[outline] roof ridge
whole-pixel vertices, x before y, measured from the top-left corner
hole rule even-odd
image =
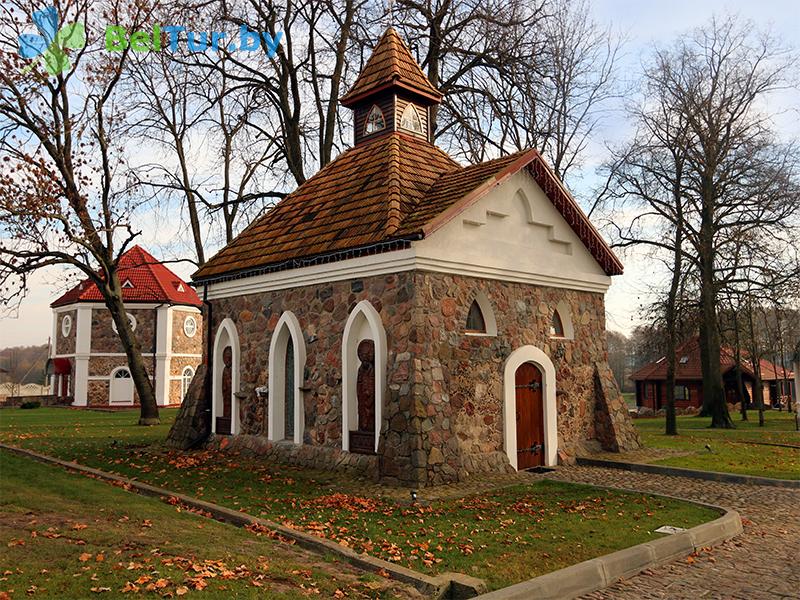
[[[402,219],[401,206],[401,194],[400,171],[401,167],[400,160],[400,138],[391,134],[389,137],[389,162],[388,185],[388,206],[386,226],[386,234],[389,236],[393,235],[399,228]]]

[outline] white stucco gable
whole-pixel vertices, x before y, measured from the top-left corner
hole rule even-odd
[[[527,170],[523,169],[510,177],[424,239],[413,244],[419,267],[462,274],[589,291],[606,292],[612,281]]]

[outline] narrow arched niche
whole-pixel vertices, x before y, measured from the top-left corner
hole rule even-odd
[[[287,439],[296,444],[302,444],[305,424],[304,412],[303,391],[306,356],[305,340],[297,317],[291,311],[285,311],[279,320],[271,338],[268,362],[269,373],[268,424],[268,439],[275,441]]]
[[[212,418],[212,431],[215,433],[238,434],[240,429],[238,413],[238,403],[236,395],[239,390],[240,372],[240,350],[238,334],[235,324],[230,318],[225,318],[217,329],[214,343],[213,358]],[[220,431],[227,423],[229,418],[229,431]],[[227,381],[226,367],[229,369],[230,377],[229,385]],[[230,402],[229,411],[226,411],[226,402]],[[226,365],[227,360],[230,364]]]
[[[351,431],[356,433],[355,439],[359,442],[364,442],[367,432],[359,430],[358,394],[359,372],[363,362],[359,355],[359,345],[363,354],[367,348],[360,343],[367,341],[372,341],[372,363],[374,382],[374,433],[371,447],[373,452],[377,452],[382,421],[382,416],[386,378],[387,340],[380,316],[373,306],[364,299],[352,311],[345,325],[342,349],[342,448],[346,451],[356,451],[351,445]]]

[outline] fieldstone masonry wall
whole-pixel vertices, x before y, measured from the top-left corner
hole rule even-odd
[[[118,335],[113,328],[111,314],[106,308],[93,308],[92,313],[91,336],[91,353],[125,353]],[[134,333],[142,353],[152,353],[154,337],[154,309],[139,309],[127,307],[127,313],[133,316],[136,320],[136,327]]]
[[[239,405],[242,435],[247,449],[280,454],[286,461],[321,465],[321,455],[329,455],[330,468],[352,468],[352,462],[341,458],[341,362],[343,331],[348,316],[358,302],[367,299],[380,314],[388,342],[387,385],[377,459],[379,476],[392,483],[419,486],[453,482],[482,472],[512,471],[503,447],[503,376],[505,361],[514,350],[527,344],[538,347],[552,360],[556,371],[559,460],[566,463],[597,448],[600,437],[604,446],[625,449],[639,443],[630,432],[624,405],[607,385],[595,385],[596,364],[604,375],[607,369],[603,295],[599,294],[433,273],[411,272],[214,300],[212,336],[225,317],[235,321],[241,346]],[[303,443],[311,448],[286,449],[262,440],[267,431],[267,400],[256,396],[255,388],[267,385],[268,352],[271,338],[281,314],[288,309],[296,315],[305,336],[306,351]],[[468,309],[478,290],[485,292],[493,307],[498,327],[498,336],[470,335],[464,332]],[[563,301],[570,309],[575,339],[550,338],[549,332],[552,310]]]

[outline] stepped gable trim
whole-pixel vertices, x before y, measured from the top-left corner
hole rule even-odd
[[[455,203],[428,222],[423,228],[424,236],[429,236],[476,203],[492,190],[526,167],[534,179],[595,259],[609,276],[623,274],[623,265],[580,208],[575,200],[558,179],[536,149],[530,149]]]

